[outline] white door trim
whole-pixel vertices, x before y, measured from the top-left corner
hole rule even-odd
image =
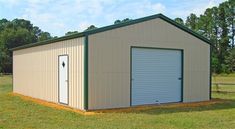
[[[58,102],[62,104],[68,105],[69,103],[69,56],[67,55],[59,55],[58,58]],[[64,74],[66,75],[62,75],[61,72],[62,67],[66,68],[65,69]],[[61,89],[64,88],[64,92],[62,93]],[[63,59],[64,61],[64,66],[62,66],[63,64],[62,65],[63,61],[62,63]],[[64,84],[64,86],[63,88],[61,84]],[[64,95],[62,98],[62,94]],[[63,78],[65,79],[60,79]]]

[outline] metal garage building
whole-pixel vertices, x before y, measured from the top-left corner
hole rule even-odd
[[[13,92],[56,103],[64,104],[77,109],[88,110],[127,107],[131,106],[149,104],[177,102],[186,102],[205,101],[210,99],[210,84],[211,80],[210,65],[210,42],[205,38],[192,31],[185,27],[178,24],[172,20],[161,14],[157,14],[123,23],[100,28],[68,36],[18,47],[13,49]]]

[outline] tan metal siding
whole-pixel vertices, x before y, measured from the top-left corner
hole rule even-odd
[[[154,19],[152,20],[132,25],[95,34],[89,36],[89,59],[88,57],[89,65],[88,69],[89,83],[89,109],[115,108],[120,107],[126,107],[130,106],[130,47],[132,46],[164,48],[184,49],[184,81],[183,79],[184,86],[183,90],[184,102],[186,102],[209,100],[209,78],[210,74],[209,69],[209,60],[210,46],[197,38],[191,35],[160,19]]]
[[[52,102],[58,103],[58,56],[61,55],[68,54],[69,58],[69,106],[74,108],[83,109],[83,57],[84,49],[83,51],[84,37],[54,43],[35,47],[19,50],[13,52],[13,79],[14,83],[13,90],[14,92],[40,99]]]

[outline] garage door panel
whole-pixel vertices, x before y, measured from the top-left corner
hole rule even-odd
[[[158,49],[136,48],[132,48],[132,94],[131,92],[132,98],[132,105],[152,104],[156,103],[160,103],[177,102],[181,101],[181,62],[182,58],[181,54],[182,54],[180,50],[168,50]]]

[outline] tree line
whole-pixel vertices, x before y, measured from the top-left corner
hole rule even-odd
[[[185,21],[185,22],[180,18],[175,18],[174,20],[180,24],[184,25],[187,27],[209,39],[212,43],[212,71],[215,73],[227,73],[234,72],[235,70],[235,36],[234,38],[235,32],[235,1],[233,0],[229,0],[227,1],[222,3],[217,7],[207,8],[204,13],[199,16],[197,16],[193,13],[188,16]]]
[[[36,26],[32,26],[34,25],[30,23],[30,21],[22,19],[15,19],[11,21],[10,21],[6,19],[1,19],[0,22],[0,73],[11,73],[12,71],[12,52],[8,49],[12,48],[27,44],[45,40],[53,38],[50,34],[49,32],[45,32],[40,29]]]
[[[46,32],[42,31],[39,27],[33,25],[30,21],[22,19],[15,19],[11,21],[6,19],[0,19],[0,73],[12,73],[12,53],[9,49],[28,44],[51,39],[56,38],[58,37],[56,36],[50,36],[52,35],[48,32]],[[91,30],[96,28],[98,28],[93,25],[90,25],[85,31]],[[65,34],[65,35],[69,35],[74,34],[79,32],[77,31],[70,31],[66,33]]]
[[[174,20],[178,23],[187,27],[199,34],[209,39],[212,43],[212,69],[214,73],[229,73],[235,71],[235,36],[234,38],[235,32],[235,0],[228,0],[228,1],[221,3],[218,7],[214,7],[206,9],[204,13],[199,16],[192,13],[187,17],[185,21],[181,18],[175,18]],[[0,22],[0,73],[12,73],[12,52],[8,49],[12,48],[27,44],[50,39],[58,37],[54,37],[48,32],[44,32],[38,27],[33,25],[30,21],[22,19],[15,19],[11,21],[6,19],[1,19]],[[133,19],[126,18],[122,20],[118,20],[114,21],[114,24],[118,24],[130,21]],[[85,31],[87,31],[98,28],[95,25],[90,25]],[[70,31],[64,34],[69,35],[79,33],[78,31]]]

